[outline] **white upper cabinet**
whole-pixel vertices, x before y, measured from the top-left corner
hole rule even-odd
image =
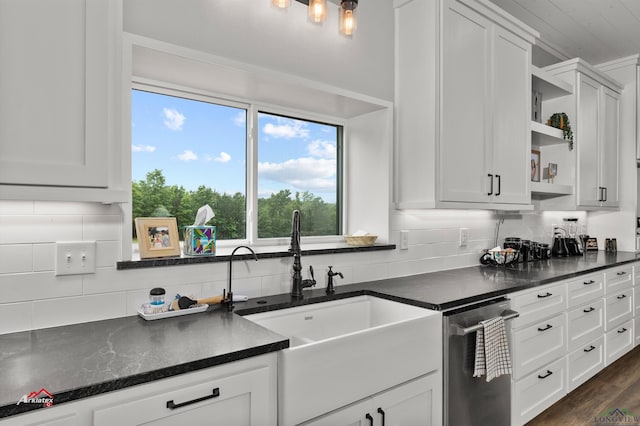
[[[396,0],[396,172],[395,199],[397,208],[451,208],[530,209],[529,181],[531,72],[531,46],[537,34],[487,1],[479,0]]]
[[[619,108],[622,85],[582,60],[578,58],[544,68],[548,72],[573,84],[576,89],[574,95],[548,102],[556,112],[566,112],[571,122],[574,135],[576,158],[576,180],[577,196],[573,202],[576,208],[598,209],[619,207]]]
[[[2,65],[0,74],[0,198],[7,199],[16,195],[34,199],[42,198],[47,199],[56,198],[54,187],[93,188],[108,188],[110,184],[110,164],[114,161],[110,147],[119,136],[115,125],[120,109],[115,107],[118,90],[116,86],[118,57],[117,45],[120,35],[117,30],[121,24],[121,6],[117,0],[33,0],[0,2],[0,58]],[[99,201],[115,201],[112,194],[101,200],[99,196],[80,191],[78,197]]]

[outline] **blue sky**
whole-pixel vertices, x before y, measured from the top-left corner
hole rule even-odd
[[[245,192],[246,129],[246,110],[135,90],[132,94],[132,180],[144,180],[148,172],[156,168],[161,169],[169,185],[180,185],[189,190],[194,190],[200,185],[206,185],[222,193]],[[287,188],[294,192],[307,190],[330,202],[335,202],[336,174],[336,127],[260,113],[258,120],[259,135],[258,166],[259,197],[267,197],[272,193]]]

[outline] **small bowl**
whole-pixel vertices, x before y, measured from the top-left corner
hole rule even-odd
[[[378,237],[377,235],[371,235],[357,236],[345,235],[344,237],[347,244],[353,246],[372,246],[375,242]]]

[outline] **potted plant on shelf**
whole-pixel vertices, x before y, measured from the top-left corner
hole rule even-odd
[[[573,134],[568,116],[563,112],[561,113],[555,113],[548,119],[547,124],[552,127],[560,129],[563,131],[563,138],[568,141],[569,150],[573,150]]]

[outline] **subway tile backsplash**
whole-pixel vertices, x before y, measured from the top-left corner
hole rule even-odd
[[[116,270],[115,263],[122,258],[123,206],[93,203],[35,202],[0,201],[0,334],[131,315],[135,315],[137,307],[148,299],[148,289],[157,286],[163,286],[169,295],[177,293],[202,297],[220,293],[226,286],[228,269],[226,262],[185,266]],[[391,243],[398,243],[400,230],[409,230],[409,249],[362,253],[320,255],[303,257],[304,274],[313,265],[319,288],[326,286],[326,272],[329,266],[345,275],[335,283],[341,285],[477,265],[481,250],[493,246],[498,215],[488,211],[440,210],[395,211],[391,217]],[[250,262],[237,262],[233,267],[234,293],[254,297],[289,292],[290,286],[291,258],[276,258]],[[96,274],[54,276],[55,241],[96,241]],[[565,212],[540,214],[505,214],[499,237],[515,235],[547,242],[551,239],[551,224],[561,222]],[[458,247],[459,230],[462,226],[469,229],[469,244],[465,247]],[[571,216],[578,216],[586,226],[586,214],[574,211]]]

